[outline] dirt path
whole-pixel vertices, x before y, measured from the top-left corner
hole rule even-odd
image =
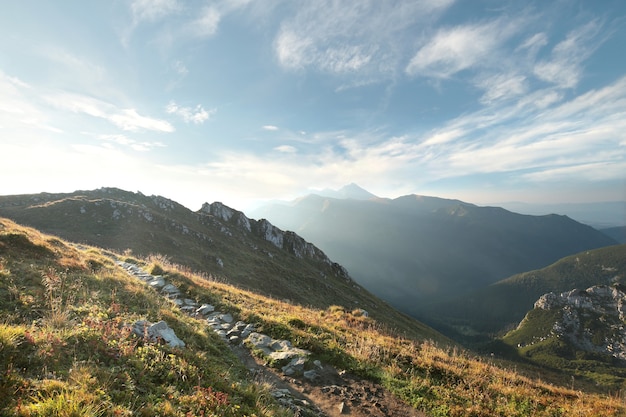
[[[385,417],[389,416],[404,417],[428,417],[424,413],[417,411],[400,400],[380,385],[367,381],[346,373],[340,374],[332,366],[324,365],[322,369],[317,370],[319,377],[312,381],[302,378],[287,377],[264,365],[261,361],[250,354],[249,350],[241,346],[234,346],[233,351],[250,371],[254,373],[257,381],[270,383],[279,394],[278,400],[285,404],[292,402],[295,416],[313,416],[340,417],[344,416],[361,417]]]

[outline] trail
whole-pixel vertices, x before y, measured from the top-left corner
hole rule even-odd
[[[234,319],[230,315],[217,312],[208,304],[198,304],[189,298],[161,276],[151,275],[134,264],[117,262],[126,272],[139,279],[176,304],[180,309],[198,320],[202,320],[223,338],[235,355],[239,358],[257,382],[268,383],[272,388],[271,393],[283,407],[291,409],[296,417],[339,417],[343,416],[362,417],[427,417],[427,415],[409,406],[380,385],[337,370],[330,365],[318,363],[314,372],[309,372],[306,378],[300,373],[294,373],[295,377],[287,375],[280,370],[269,367],[266,363],[251,354],[250,350],[240,342],[251,333],[250,326],[242,322],[233,323]],[[288,346],[278,351],[285,353],[290,353]],[[285,341],[273,341],[283,345],[291,345]],[[294,352],[300,350],[293,347]]]

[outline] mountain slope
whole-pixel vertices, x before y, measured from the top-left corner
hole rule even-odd
[[[622,283],[626,280],[626,275],[616,275],[612,285],[595,285],[585,289],[576,288],[562,293],[549,292],[543,295],[534,303],[534,308],[528,312],[517,328],[503,337],[504,343],[516,348],[521,356],[541,365],[567,370],[580,377],[591,379],[612,389],[621,389],[626,383],[626,332],[625,328],[626,288]]]
[[[543,267],[567,255],[589,249],[615,244],[613,240],[594,229],[559,215],[537,216],[520,215],[495,207],[480,207],[460,201],[413,195],[392,199],[375,199],[364,201],[334,199],[311,195],[296,201],[290,205],[272,205],[255,211],[253,215],[267,218],[281,227],[291,229],[313,242],[344,265],[362,285],[405,312],[423,317],[428,303],[468,293],[517,273]]]
[[[484,288],[458,298],[432,306],[430,310],[439,323],[438,328],[446,327],[446,334],[455,334],[456,339],[475,340],[471,336],[484,336],[516,327],[541,295],[551,292],[560,293],[576,288],[586,288],[597,285],[607,285],[617,282],[626,277],[626,245],[615,245],[607,247],[583,252],[566,257],[545,268],[515,275]]]
[[[61,415],[84,416],[107,416],[156,415],[172,417],[195,415],[279,417],[293,415],[283,389],[275,391],[248,371],[215,332],[209,330],[208,322],[182,313],[176,304],[121,268],[115,260],[120,258],[161,275],[196,300],[209,300],[215,307],[255,326],[272,337],[293,341],[295,347],[309,349],[314,358],[348,372],[341,376],[335,372],[339,385],[324,386],[298,379],[300,389],[321,394],[332,405],[332,400],[348,388],[349,412],[356,417],[413,414],[388,407],[380,390],[391,390],[398,398],[429,415],[540,417],[574,415],[597,416],[620,416],[626,411],[619,397],[575,391],[546,383],[546,378],[558,378],[559,374],[536,370],[536,378],[528,378],[456,349],[440,349],[434,345],[404,338],[381,327],[375,320],[337,306],[322,310],[288,303],[214,281],[158,259],[144,260],[95,248],[73,244],[0,218],[0,392],[12,394],[0,396],[0,414],[19,416]],[[139,319],[165,320],[186,345],[177,347],[132,334],[131,324]],[[339,415],[338,406],[326,407],[327,415]],[[301,404],[310,403],[309,397],[298,397]],[[360,385],[342,385],[355,379]],[[320,415],[297,412],[304,416]]]
[[[0,215],[70,240],[142,256],[153,254],[164,254],[173,262],[183,265],[217,279],[223,279],[234,285],[274,297],[321,308],[337,305],[350,309],[359,308],[367,310],[371,316],[414,337],[444,340],[442,336],[426,326],[399,313],[354,282],[343,267],[333,262],[321,251],[292,232],[284,232],[264,220],[257,221],[248,218],[242,213],[218,203],[206,204],[198,212],[194,212],[173,201],[157,196],[150,196],[109,188],[90,191],[79,191],[68,194],[47,194],[8,196],[0,197]]]

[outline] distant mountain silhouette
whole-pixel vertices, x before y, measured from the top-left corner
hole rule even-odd
[[[339,189],[340,190],[325,189],[314,194],[326,197],[343,199],[367,200],[378,197],[354,183],[352,183]]]
[[[281,227],[293,230],[318,246],[348,269],[357,281],[373,292],[407,313],[427,319],[428,306],[436,302],[470,293],[514,274],[546,266],[565,256],[585,250],[617,244],[613,239],[588,226],[579,223],[565,216],[553,215],[539,216],[521,215],[496,207],[481,207],[461,201],[416,195],[409,195],[393,199],[349,200],[310,195],[287,205],[268,205],[253,212],[254,216],[267,218]]]
[[[623,244],[626,243],[626,226],[623,226],[619,227],[615,227],[603,229],[600,229],[601,232],[610,237],[618,242]]]

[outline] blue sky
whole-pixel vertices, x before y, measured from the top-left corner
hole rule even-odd
[[[626,200],[626,2],[619,0],[577,1],[430,0],[288,1],[279,0],[185,1],[179,0],[87,1],[23,1],[2,1],[0,19],[0,194],[63,192],[111,186],[171,198],[195,210],[204,202],[220,201],[240,210],[261,199],[289,199],[316,189],[335,188],[354,182],[380,196],[392,197],[412,193],[458,198],[478,204],[504,201],[569,202]]]

